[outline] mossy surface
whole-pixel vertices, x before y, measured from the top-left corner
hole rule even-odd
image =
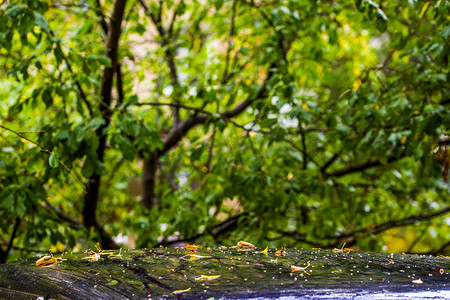
[[[195,254],[186,249],[159,248],[148,250],[130,250],[115,258],[104,257],[96,261],[90,261],[85,254],[65,254],[58,257],[65,259],[57,264],[46,267],[36,267],[36,259],[5,264],[0,266],[0,298],[35,299],[37,295],[55,299],[125,299],[194,298],[198,299],[221,298],[241,298],[291,296],[351,293],[361,295],[388,292],[450,291],[450,258],[413,255],[365,253],[353,251],[307,250],[286,249],[286,256],[279,257],[275,255],[275,249],[269,249],[267,255],[260,249],[241,251],[236,248],[199,249]],[[306,269],[292,272],[292,266]]]

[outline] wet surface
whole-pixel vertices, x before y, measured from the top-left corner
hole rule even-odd
[[[112,299],[164,299],[168,298],[181,299],[275,299],[410,299],[450,299],[450,258],[412,255],[367,253],[352,251],[308,250],[286,250],[286,256],[275,256],[275,249],[269,249],[267,255],[260,249],[241,251],[236,248],[220,248],[216,249],[200,249],[195,253],[186,249],[160,249],[127,251],[120,257],[104,256],[95,261],[86,258],[86,254],[68,254],[59,256],[66,260],[51,266],[39,268],[35,265],[37,259],[0,265],[0,298],[5,297],[15,299],[36,299],[37,295],[50,298],[89,299],[95,298]],[[25,293],[32,295],[28,298]]]

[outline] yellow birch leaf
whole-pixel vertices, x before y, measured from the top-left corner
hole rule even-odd
[[[281,257],[286,256],[286,254],[285,250],[281,249],[279,251],[278,249],[275,253],[274,252],[275,256]]]
[[[195,280],[200,281],[207,281],[214,280],[220,277],[222,275],[202,275],[199,277],[195,278]]]
[[[58,262],[66,260],[58,257],[53,257],[53,255],[50,256],[45,256],[36,261],[36,266],[39,267],[45,267],[60,263]]]
[[[309,275],[310,275],[306,270],[310,265],[310,263],[308,263],[308,265],[304,267],[302,267],[291,265],[291,272],[299,271],[304,272]]]
[[[202,246],[193,244],[186,243],[186,246],[184,248],[188,250],[195,251],[196,251],[200,248],[202,248]]]
[[[238,247],[244,247],[242,248],[246,247],[251,248],[255,248],[257,247],[252,244],[244,241],[240,241],[237,243]]]
[[[173,294],[180,294],[185,293],[191,290],[191,288],[187,288],[189,289],[181,290],[176,290],[171,293]]]
[[[305,271],[307,267],[308,268],[310,266],[309,262],[308,265],[304,267],[294,266],[296,265],[291,265],[291,270],[292,272],[299,271]]]
[[[257,253],[261,253],[267,256],[268,254],[268,246],[262,251],[257,252]]]
[[[303,105],[302,103],[302,108],[307,111],[309,111],[310,110],[308,105],[305,103]]]
[[[432,2],[433,1],[429,1],[425,3],[421,11],[420,16],[420,17],[424,17],[423,16],[425,13],[428,7]]]
[[[45,256],[36,261],[36,266],[39,267],[43,267],[53,265],[58,263],[58,259],[52,256]]]
[[[207,256],[195,255],[190,255],[189,254],[190,258],[189,260],[191,261],[199,259],[211,258],[211,256]]]
[[[335,252],[333,253],[342,252],[344,251],[344,247],[346,243],[344,243],[341,249],[335,248],[331,251]]]

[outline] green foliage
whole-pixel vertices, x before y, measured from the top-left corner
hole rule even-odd
[[[110,236],[127,235],[131,246],[148,247],[173,240],[200,239],[207,244],[232,244],[241,239],[256,242],[270,241],[275,246],[333,247],[346,242],[362,249],[381,250],[395,244],[395,227],[410,225],[414,227],[406,246],[395,251],[434,251],[450,238],[444,212],[448,207],[449,184],[443,178],[445,163],[436,159],[434,154],[448,142],[450,118],[448,93],[450,40],[449,5],[447,1],[349,1],[327,2],[282,0],[269,4],[244,1],[173,2],[143,1],[146,6],[128,1],[118,48],[120,79],[116,69],[111,104],[104,103],[101,96],[105,69],[113,66],[106,44],[108,36],[103,27],[109,26],[114,4],[88,0],[76,6],[30,0],[26,1],[4,1],[0,6],[0,124],[14,131],[0,129],[0,232],[7,240],[13,237],[13,255],[39,250],[83,249],[100,236],[81,225],[85,192],[77,181],[89,182],[92,176],[102,176],[96,213],[98,221]],[[158,204],[152,210],[141,205],[143,165],[157,157],[154,196]],[[426,217],[435,212],[441,212],[436,218]],[[2,242],[2,252],[8,244]]]

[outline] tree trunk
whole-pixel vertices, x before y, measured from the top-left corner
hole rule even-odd
[[[288,249],[274,252],[278,249],[241,249],[221,247],[217,248],[200,249],[195,253],[188,249],[166,249],[134,250],[121,252],[120,256],[108,256],[109,251],[96,261],[83,253],[63,254],[58,264],[45,267],[36,267],[37,258],[22,260],[2,265],[0,269],[0,299],[151,299],[276,299],[280,298],[335,299],[369,298],[386,299],[447,299],[450,292],[450,262],[448,258],[401,254],[373,253],[339,250],[300,250]]]
[[[158,161],[158,157],[156,152],[151,152],[150,157],[144,160],[144,163],[142,177],[142,205],[147,208],[151,209],[160,205],[160,201],[155,195],[155,191],[157,171]]]
[[[121,25],[123,18],[125,8],[126,0],[117,0],[114,6],[114,10],[108,30],[106,45],[105,54],[111,61],[111,66],[105,67],[103,73],[101,91],[101,101],[99,105],[99,109],[102,114],[105,124],[96,130],[96,134],[99,139],[99,145],[97,151],[97,160],[103,163],[106,144],[106,136],[103,132],[110,122],[111,116],[110,106],[112,98],[111,95],[113,84],[114,75],[118,65],[118,52],[119,40],[121,32]],[[100,179],[100,174],[95,173],[86,181],[86,193],[84,201],[83,214],[83,220],[84,224],[88,229],[94,227],[99,231],[104,247],[113,248],[117,248],[117,246],[101,227],[96,220],[96,210],[99,199]]]

